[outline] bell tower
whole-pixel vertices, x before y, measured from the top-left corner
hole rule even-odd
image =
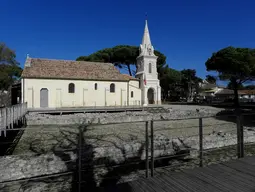
[[[142,91],[142,104],[145,106],[149,104],[161,104],[161,89],[158,78],[157,67],[157,57],[154,53],[154,47],[152,46],[148,27],[148,23],[146,19],[145,23],[144,34],[143,33],[142,43],[139,48],[139,55],[137,58],[137,69],[136,78],[140,78],[140,87]]]

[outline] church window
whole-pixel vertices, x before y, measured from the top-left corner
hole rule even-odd
[[[153,64],[149,63],[149,73],[152,73],[152,65]]]
[[[71,93],[75,93],[75,87],[74,83],[70,83],[68,87],[68,92]]]
[[[113,93],[115,92],[115,84],[113,83],[111,84],[110,85],[110,92]]]
[[[131,98],[133,98],[134,94],[132,90],[131,93]]]
[[[94,88],[96,91],[97,89],[97,83],[95,83]]]

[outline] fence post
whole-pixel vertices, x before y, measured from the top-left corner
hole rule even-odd
[[[202,118],[199,118],[199,155],[200,163],[200,167],[203,167],[203,129],[202,122]]]
[[[79,159],[78,164],[79,162],[78,169],[78,175],[79,173],[78,180],[78,192],[81,192],[82,190],[82,186],[81,188],[82,182],[82,153],[81,155],[82,151],[82,131],[80,126],[79,128],[79,135],[78,150],[78,157]]]
[[[6,117],[7,113],[6,115],[6,108],[3,108],[1,114],[2,112],[2,119],[1,124],[2,122],[2,127],[4,130],[4,135],[6,138],[6,131],[7,127],[5,126],[7,126]]]
[[[243,131],[244,133],[243,128],[243,117],[244,116],[240,115],[240,150],[241,154],[240,155],[242,159],[244,156],[244,142]]]
[[[154,175],[154,135],[153,124],[153,120],[151,120],[151,177],[155,176]]]
[[[8,114],[9,111],[7,107],[5,109],[6,113],[5,111],[6,117],[5,116],[6,120],[6,129],[9,128],[9,121],[8,123],[9,119],[8,117],[9,113]]]
[[[148,178],[149,174],[149,140],[148,125],[148,121],[146,121],[145,126],[145,148],[146,152],[145,156],[146,154],[146,160],[145,158],[146,162],[146,178]]]
[[[237,133],[237,157],[240,158],[240,119],[238,115],[236,117]]]
[[[14,114],[14,106],[11,107],[12,123],[12,128],[14,128],[15,117]]]
[[[4,133],[5,129],[4,126],[3,113],[3,109],[0,109],[0,121],[1,119],[0,124],[0,137],[2,134],[2,130]]]
[[[240,114],[236,116],[237,120],[237,157],[240,158],[244,157],[244,148],[243,144],[244,146],[243,139],[243,131],[242,118],[241,114]]]

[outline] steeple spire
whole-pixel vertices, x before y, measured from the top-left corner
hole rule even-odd
[[[147,18],[145,21],[144,36],[143,34],[142,44],[143,46],[148,45],[146,46],[151,45],[150,35],[149,32]]]
[[[143,33],[142,44],[140,46],[140,55],[138,56],[155,56],[154,51],[154,49],[151,43],[151,42],[148,26],[147,18],[146,18],[145,22],[144,35]]]

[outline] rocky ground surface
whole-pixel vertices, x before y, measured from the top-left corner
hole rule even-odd
[[[195,106],[175,105],[169,106],[171,105],[163,105],[162,108],[157,108],[147,110],[149,111],[133,112],[106,113],[80,113],[65,115],[55,115],[34,113],[30,113],[27,117],[27,125],[67,125],[85,123],[90,122],[103,124],[114,123],[118,123],[140,121],[144,121],[153,119],[153,120],[176,119],[184,119],[197,117],[201,117],[214,116],[223,109],[206,106],[200,107],[202,106]]]
[[[214,116],[223,109],[209,107],[187,106],[182,105],[180,106],[172,105],[174,106],[164,106],[163,112],[151,111],[119,113],[83,114],[77,114],[57,116],[32,113],[27,116],[28,125],[24,132],[22,137],[15,149],[13,155],[0,158],[0,170],[6,170],[0,173],[0,182],[3,181],[21,179],[65,172],[74,171],[77,167],[76,159],[79,151],[84,164],[88,165],[83,171],[94,176],[98,183],[103,181],[105,177],[113,177],[123,171],[124,176],[117,179],[124,181],[136,178],[140,175],[144,175],[144,167],[140,165],[136,166],[132,165],[124,169],[104,167],[99,166],[108,162],[118,164],[124,162],[129,162],[145,159],[145,127],[146,123],[141,121],[153,119],[154,137],[154,153],[155,157],[160,157],[169,155],[179,157],[174,159],[156,162],[156,165],[167,166],[165,169],[174,171],[197,166],[198,162],[197,156],[199,147],[198,128],[199,126],[197,117],[207,117],[203,119],[203,143],[206,150],[204,163],[208,164],[231,159],[236,157],[236,125],[231,119],[223,120],[208,116]],[[22,188],[23,191],[48,191],[70,191],[70,181],[72,177],[63,176],[57,178],[61,180],[53,183],[46,180],[33,182],[30,181],[17,184],[16,188],[12,185],[5,184],[2,191],[18,191],[17,188]],[[244,134],[245,142],[255,142],[255,128],[251,126],[244,128]],[[61,190],[55,186],[57,182],[61,186],[66,186],[66,188]],[[254,154],[253,147],[249,147],[247,153]],[[88,121],[100,124],[88,124]],[[227,150],[219,147],[228,146]],[[164,171],[161,167],[158,172]],[[150,131],[150,121],[149,123],[149,133]]]

